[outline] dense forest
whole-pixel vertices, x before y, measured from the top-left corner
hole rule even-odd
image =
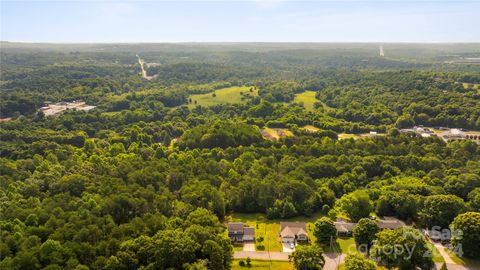
[[[225,222],[230,213],[265,213],[269,219],[283,219],[318,214],[331,218],[344,217],[356,222],[374,213],[383,216],[396,216],[416,228],[462,228],[467,235],[453,245],[463,244],[465,257],[480,258],[480,249],[474,243],[480,241],[480,144],[470,140],[446,141],[439,137],[423,137],[416,133],[399,131],[417,125],[480,131],[480,89],[465,84],[480,85],[480,64],[452,62],[449,57],[453,52],[462,57],[480,57],[480,47],[469,45],[432,45],[427,51],[423,45],[384,45],[389,57],[379,57],[377,44],[217,44],[71,45],[2,43],[1,57],[0,190],[0,269],[230,269],[233,259],[233,247],[225,232]],[[198,105],[192,96],[205,94],[214,98],[217,90],[240,86],[248,88],[239,103],[224,102],[213,106]],[[97,107],[89,112],[68,110],[61,114],[48,117],[37,111],[47,103],[80,100]],[[274,140],[264,138],[261,131],[267,128],[286,129],[294,134]],[[295,98],[306,91],[315,91],[313,110]],[[136,53],[153,65],[146,66],[153,79],[142,79]],[[383,135],[359,138],[339,138],[342,133],[358,135],[372,131]],[[394,236],[385,234],[377,236],[379,244]],[[315,132],[304,130],[304,125],[318,128]]]

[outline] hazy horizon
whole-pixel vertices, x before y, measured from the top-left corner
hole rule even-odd
[[[359,1],[353,0],[333,1],[254,0],[244,1],[84,1],[1,1],[1,15],[0,40],[11,42],[34,43],[104,43],[243,43],[247,42],[270,43],[446,43],[480,43],[480,22],[477,18],[480,7],[480,1]]]

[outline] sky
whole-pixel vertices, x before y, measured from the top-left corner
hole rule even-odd
[[[461,1],[437,0],[378,0],[370,1],[352,0],[320,1],[270,0],[218,1],[152,1],[118,0],[96,1],[90,0],[64,1],[16,1],[0,0],[0,40],[16,42],[54,42],[58,43],[121,42],[301,42],[480,42],[480,0]]]

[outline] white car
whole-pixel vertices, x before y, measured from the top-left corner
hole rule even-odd
[[[290,243],[290,248],[293,249],[295,248],[295,244],[294,243]]]

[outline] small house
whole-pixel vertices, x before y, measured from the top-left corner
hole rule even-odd
[[[280,222],[280,235],[282,243],[294,243],[298,241],[307,241],[308,239],[308,235],[306,227],[306,223],[302,222]]]
[[[402,221],[394,217],[384,217],[384,219],[377,220],[377,224],[380,229],[395,229],[406,226],[406,224]]]
[[[231,222],[227,224],[228,236],[230,240],[234,242],[253,241],[255,236],[255,230],[254,228],[245,226],[244,223],[240,222]]]
[[[355,225],[355,223],[351,223],[343,221],[336,221],[338,222],[334,222],[337,232],[337,236],[351,236],[353,232],[353,228]]]

